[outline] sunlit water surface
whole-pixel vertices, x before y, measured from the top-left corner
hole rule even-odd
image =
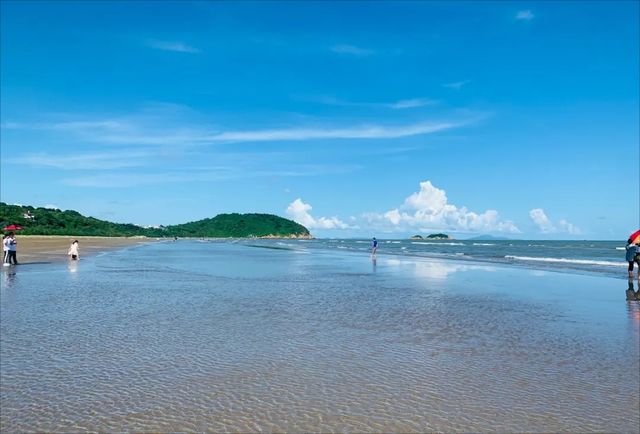
[[[83,259],[80,263],[17,266],[1,271],[0,422],[3,432],[42,431],[372,431],[573,431],[639,432],[639,302],[626,300],[629,282],[619,279],[416,258],[380,257],[374,264],[365,253],[304,252],[192,241],[148,245]]]

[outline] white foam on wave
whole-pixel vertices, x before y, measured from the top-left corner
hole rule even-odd
[[[473,243],[474,246],[493,246],[496,244],[488,243]]]
[[[505,255],[505,259],[511,259],[525,261],[536,261],[541,262],[562,263],[588,265],[615,266],[625,266],[628,265],[624,262],[602,261],[594,260],[574,259],[560,258],[538,257],[517,256],[513,255]]]
[[[276,244],[281,246],[292,247],[296,247],[295,244],[288,243],[282,242],[277,242]]]
[[[412,244],[427,245],[440,245],[457,246],[466,245],[463,243],[458,243],[452,242],[454,243],[443,242],[445,243],[439,242],[411,242]]]
[[[615,247],[616,250],[626,250],[626,248],[624,247]]]

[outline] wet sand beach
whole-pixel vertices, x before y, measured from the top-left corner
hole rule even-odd
[[[183,240],[118,248],[77,262],[43,264],[37,267],[9,267],[0,274],[0,424],[3,432],[596,432],[637,433],[640,422],[640,350],[640,304],[628,297],[639,290],[637,281],[498,265],[382,255],[373,263],[367,253],[284,249],[277,241],[260,247],[230,243]]]
[[[155,240],[143,237],[98,237],[80,236],[76,237],[66,236],[22,236],[19,232],[15,235],[18,242],[17,258],[20,264],[27,264],[41,262],[48,262],[64,260],[68,259],[67,253],[70,245],[74,240],[79,240],[79,247],[80,257],[91,255],[108,250],[120,248],[153,241]]]

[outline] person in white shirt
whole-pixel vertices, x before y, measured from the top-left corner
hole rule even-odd
[[[79,258],[79,253],[78,249],[79,243],[78,245],[78,240],[74,240],[76,241],[73,241],[69,249],[68,254],[71,258],[73,260],[78,260]]]
[[[4,235],[2,240],[3,256],[3,264],[5,265],[9,265],[9,252],[10,236],[11,235],[8,234]]]
[[[18,265],[17,258],[17,242],[15,238],[15,234],[10,232],[9,237],[9,241],[8,245],[9,249],[8,254],[8,261],[9,263],[13,263],[14,265]]]

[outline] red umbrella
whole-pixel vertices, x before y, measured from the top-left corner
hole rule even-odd
[[[630,235],[631,242],[634,243],[640,243],[640,230],[637,231]]]
[[[6,226],[2,229],[5,231],[16,231],[21,230],[24,228],[18,225],[13,224],[11,225]]]

